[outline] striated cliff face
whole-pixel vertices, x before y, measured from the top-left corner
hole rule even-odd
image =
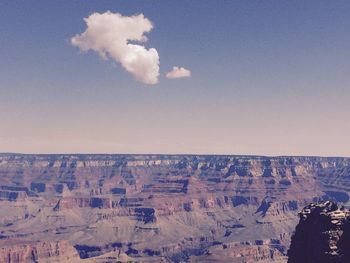
[[[55,242],[67,242],[78,256],[79,260],[95,262],[135,261],[148,262],[206,262],[285,262],[291,236],[298,220],[297,212],[308,203],[323,200],[334,200],[347,204],[349,200],[348,192],[350,188],[350,158],[292,157],[224,156],[148,155],[38,155],[0,154],[0,247],[8,251],[13,249],[26,251],[33,241],[48,244]],[[38,253],[39,262],[51,262],[48,253]],[[0,254],[0,262],[10,262],[5,253]]]
[[[79,262],[81,261],[76,250],[66,241],[53,241],[51,242],[36,242],[28,244],[22,245],[17,244],[15,245],[5,247],[0,249],[0,262],[22,263],[25,262]]]
[[[350,212],[342,206],[338,205],[335,203],[329,201],[319,204],[311,204],[305,207],[300,214],[300,221],[292,238],[290,249],[288,253],[289,258],[287,263],[345,263],[350,262]]]

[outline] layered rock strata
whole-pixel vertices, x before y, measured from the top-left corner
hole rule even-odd
[[[349,203],[350,179],[350,158],[233,156],[167,155],[38,155],[0,154],[0,247],[8,251],[14,248],[25,251],[35,243],[67,242],[75,252],[79,260],[95,262],[121,261],[152,262],[202,262],[214,260],[218,262],[285,262],[291,236],[298,221],[298,211],[309,203],[324,200],[335,200],[344,204]],[[7,257],[1,257],[0,262],[9,262]],[[39,258],[52,260],[43,253]]]

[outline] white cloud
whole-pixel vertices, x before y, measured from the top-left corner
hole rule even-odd
[[[178,78],[182,78],[191,77],[191,71],[182,67],[178,67],[174,66],[172,70],[167,73],[166,72],[166,77],[172,79]]]
[[[111,58],[118,62],[139,81],[146,84],[154,84],[158,83],[159,71],[159,55],[155,48],[146,49],[141,43],[148,40],[144,33],[148,33],[152,30],[153,26],[150,20],[146,18],[142,14],[131,16],[123,16],[118,13],[113,13],[108,11],[104,13],[94,13],[84,19],[88,28],[82,34],[78,34],[71,38],[71,44],[78,47],[82,51],[95,50],[104,59]],[[138,42],[138,44],[130,43],[130,41]]]

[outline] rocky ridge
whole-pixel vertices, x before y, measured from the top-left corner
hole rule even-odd
[[[289,258],[287,263],[345,263],[350,262],[350,212],[342,206],[330,201],[325,201],[327,202],[316,204],[311,204],[305,207],[299,215],[300,217],[300,221],[292,238],[290,249],[288,252]]]
[[[345,204],[349,202],[350,178],[350,158],[295,157],[230,156],[170,155],[40,155],[0,154],[0,245],[2,252],[0,262],[7,262],[10,249],[22,250],[35,242],[50,244],[54,242],[67,242],[74,250],[67,250],[71,257],[84,262],[132,261],[139,262],[213,262],[272,262],[286,262],[290,238],[297,223],[299,210],[309,203],[321,200],[336,200]],[[38,253],[38,262],[51,262],[48,253]]]

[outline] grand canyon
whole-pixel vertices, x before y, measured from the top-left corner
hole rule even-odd
[[[350,178],[350,158],[234,156],[226,155],[133,155],[71,154],[42,155],[8,154],[0,154],[0,262],[198,262],[287,262],[287,254],[294,231],[299,219],[298,213],[309,203],[330,200],[345,204],[349,202]]]
[[[350,124],[349,120],[350,106],[350,1],[266,1],[140,0],[136,1],[118,0],[55,0],[0,0],[0,263],[320,263],[350,263]]]

